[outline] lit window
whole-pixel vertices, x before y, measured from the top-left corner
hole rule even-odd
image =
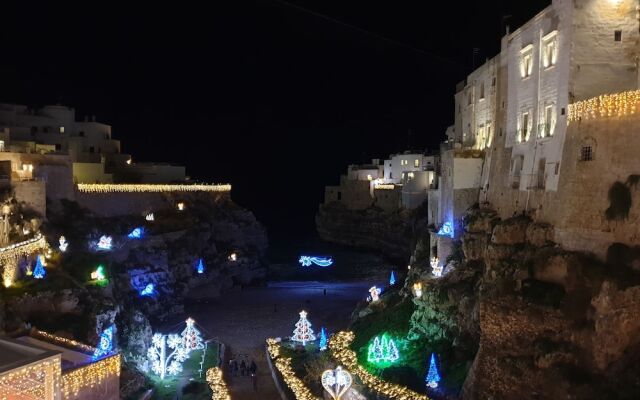
[[[414,176],[414,172],[411,172],[407,173],[407,176],[409,180],[414,178],[415,174]]]
[[[0,141],[0,151],[5,151],[5,143],[4,141]]]
[[[529,135],[531,127],[531,124],[529,112],[523,112],[519,121],[518,137],[517,138],[519,142],[525,142],[529,139]]]
[[[373,181],[371,180],[373,179],[371,174],[368,174],[367,176],[367,180],[369,181]]]
[[[557,35],[557,31],[554,31],[543,37],[543,52],[542,56],[543,60],[543,67],[547,68],[555,65],[557,61],[558,51]]]
[[[59,129],[59,133],[64,133],[65,131],[65,130],[64,126],[60,126]]]
[[[532,75],[533,69],[533,47],[534,46],[530,45],[525,47],[525,48],[521,50],[520,70],[522,78],[526,78]]]
[[[420,161],[419,159],[415,159],[414,162],[414,167],[417,168],[420,166]]]
[[[555,110],[553,105],[545,106],[544,115],[544,120],[539,130],[539,136],[544,138],[545,137],[549,137],[553,135],[555,124]]]

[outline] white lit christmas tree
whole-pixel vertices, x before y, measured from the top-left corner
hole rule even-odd
[[[186,327],[181,334],[184,343],[184,347],[188,352],[199,349],[204,349],[205,347],[203,340],[201,336],[201,332],[195,327],[195,321],[191,318],[186,319]]]
[[[307,319],[307,314],[304,310],[299,313],[300,317],[299,321],[295,324],[295,328],[293,332],[293,336],[291,338],[292,341],[302,342],[303,346],[306,345],[306,342],[317,340],[311,327],[311,323]]]
[[[165,335],[157,333],[152,336],[152,345],[148,350],[147,357],[151,362],[151,369],[163,379],[167,374],[172,375],[178,375],[182,370],[182,364],[189,356],[189,351],[184,348],[184,342],[181,336],[175,334]],[[167,356],[167,346],[170,352]]]

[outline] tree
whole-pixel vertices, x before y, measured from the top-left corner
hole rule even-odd
[[[435,356],[433,352],[431,355],[429,369],[425,381],[428,387],[437,388],[440,380],[441,380],[435,360]]]
[[[395,285],[396,281],[396,279],[394,271],[392,270],[390,275],[390,279],[389,282],[390,286],[391,286]]]
[[[152,336],[152,345],[148,350],[148,358],[152,363],[151,367],[154,372],[159,375],[161,379],[164,379],[166,374],[172,375],[176,375],[182,371],[182,364],[189,356],[189,352],[184,347],[184,341],[179,335],[175,334],[165,335],[157,333]],[[167,346],[171,351],[167,356]]]
[[[319,348],[322,352],[323,351],[327,349],[327,337],[326,332],[324,327],[321,328],[320,337]]]
[[[189,352],[193,350],[205,348],[201,335],[200,331],[195,327],[195,321],[191,318],[186,319],[186,327],[181,334],[181,336],[184,342],[184,346],[185,350]]]
[[[299,313],[300,317],[299,321],[295,324],[295,328],[293,332],[292,341],[302,342],[303,346],[307,344],[305,342],[317,340],[311,327],[311,323],[307,319],[307,314],[304,310]]]
[[[41,260],[41,256],[38,255],[36,258],[36,264],[35,268],[33,272],[33,277],[36,279],[43,279],[46,274],[46,272]]]
[[[393,339],[389,338],[384,334],[380,337],[376,336],[373,341],[369,346],[368,351],[368,361],[374,363],[393,363],[399,359],[399,353],[396,345]]]

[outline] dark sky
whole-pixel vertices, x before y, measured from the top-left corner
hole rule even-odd
[[[186,164],[189,176],[201,181],[233,183],[233,199],[254,211],[273,233],[308,233],[313,230],[313,217],[327,184],[336,184],[349,163],[358,163],[407,148],[435,148],[452,121],[454,85],[472,70],[472,48],[479,48],[481,61],[499,51],[502,15],[512,15],[508,22],[515,28],[549,4],[549,0],[507,1],[430,2],[293,0],[289,3],[275,0],[207,1],[202,7],[186,2],[157,2],[141,5],[116,6],[113,2],[67,6],[62,2],[3,4],[0,69],[0,101],[38,106],[59,103],[75,107],[79,115],[95,114],[100,121],[113,125],[113,137],[123,141],[123,149],[140,161],[166,161]]]

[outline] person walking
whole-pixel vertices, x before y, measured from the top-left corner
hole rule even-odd
[[[232,360],[232,375],[235,377],[239,376],[238,375],[238,363],[235,357]]]
[[[257,392],[257,366],[254,360],[252,360],[250,365],[249,370],[251,375],[253,388],[254,392]]]
[[[244,360],[245,359],[243,359],[240,364],[240,370],[241,376],[245,376],[246,374],[246,364]]]

